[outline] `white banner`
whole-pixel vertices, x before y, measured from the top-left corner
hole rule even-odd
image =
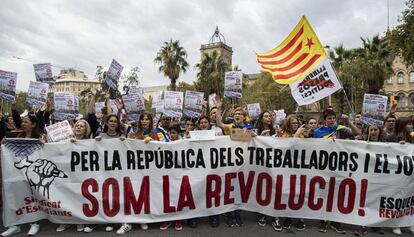
[[[242,96],[242,83],[243,73],[240,71],[228,71],[230,72],[225,72],[225,79],[224,92],[224,96],[228,98],[241,98]]]
[[[113,59],[109,68],[106,74],[105,82],[111,89],[116,90],[117,90],[117,88],[115,84],[115,81],[118,81],[120,77],[123,70],[123,66],[118,62],[114,59]]]
[[[35,75],[35,76],[37,82],[42,82],[50,84],[53,84],[54,81],[52,71],[52,67],[51,63],[42,63],[38,64],[33,64]]]
[[[67,120],[74,119],[76,118],[76,114],[79,113],[79,98],[75,95],[73,93],[63,92],[54,92],[54,106],[55,110],[54,115],[54,119],[59,120]]]
[[[45,128],[47,133],[48,139],[51,142],[57,142],[61,141],[68,140],[73,137],[74,137],[73,129],[72,128],[67,120],[66,120],[50,125]]]
[[[173,91],[165,91],[164,96],[164,109],[163,114],[168,117],[182,117],[183,101],[183,92]]]
[[[183,113],[188,117],[196,117],[194,118],[200,117],[202,110],[204,97],[204,93],[203,92],[191,91],[186,91],[185,93],[184,108]]]
[[[44,83],[35,81],[30,81],[26,103],[30,105],[37,105],[37,106],[46,104],[47,100],[49,85],[48,83]]]
[[[4,225],[8,226],[33,222],[45,218],[55,223],[143,223],[172,221],[219,214],[239,209],[260,213],[270,216],[329,220],[363,226],[400,227],[414,225],[414,184],[413,165],[414,145],[342,140],[257,137],[247,142],[232,141],[227,135],[212,141],[195,142],[186,140],[167,143],[157,142],[145,143],[139,140],[106,139],[101,141],[89,140],[80,140],[75,143],[54,143],[42,145],[30,141],[12,140],[2,145],[3,203]]]
[[[275,123],[277,124],[281,124],[282,120],[286,118],[286,114],[284,110],[285,109],[282,109],[278,110],[274,110],[275,114],[276,114]]]
[[[260,104],[258,103],[254,103],[252,104],[247,104],[247,106],[248,114],[251,119],[258,118],[261,112]]]
[[[312,72],[302,79],[289,84],[291,91],[293,97],[298,104],[299,105],[305,105],[313,103],[318,101],[334,93],[342,88],[335,74],[328,58],[326,58],[318,64]]]
[[[0,70],[0,98],[1,100],[5,100],[14,101],[16,96],[15,90],[16,92],[17,73],[15,72],[11,72]]]
[[[364,97],[362,109],[362,114],[361,123],[363,124],[370,125],[375,124],[381,126],[383,126],[385,113],[386,113],[387,102],[388,100],[387,96],[378,95],[374,94],[364,94]]]

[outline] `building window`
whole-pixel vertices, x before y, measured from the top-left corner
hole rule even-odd
[[[402,72],[398,72],[397,75],[397,80],[398,84],[400,84],[404,83],[404,73]]]
[[[391,76],[386,80],[387,84],[392,84],[392,77]]]
[[[410,71],[409,74],[409,81],[410,83],[414,83],[414,71]]]
[[[414,93],[411,93],[409,96],[408,107],[411,109],[409,110],[413,110],[414,108]]]
[[[402,109],[406,107],[406,99],[404,95],[405,94],[398,94],[398,97],[397,108]]]

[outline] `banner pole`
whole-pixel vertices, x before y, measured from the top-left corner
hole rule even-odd
[[[334,75],[338,78],[338,82],[339,82],[341,86],[341,90],[343,91],[347,102],[349,107],[351,110],[352,114],[356,113],[355,112],[354,109],[351,105],[350,101],[346,93],[346,91],[345,91],[340,79],[336,71],[331,62],[329,62],[332,68],[334,73],[336,74]]]

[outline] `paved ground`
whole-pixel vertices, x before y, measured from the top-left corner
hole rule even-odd
[[[335,233],[334,231],[330,229],[325,234],[318,232],[317,227],[318,221],[306,221],[307,227],[306,231],[289,231],[285,230],[281,232],[275,232],[271,227],[270,222],[264,227],[259,226],[256,221],[257,216],[253,213],[242,212],[244,223],[243,227],[236,227],[230,228],[225,224],[223,215],[221,218],[221,225],[217,228],[211,228],[208,224],[208,219],[206,218],[199,219],[199,223],[197,228],[193,229],[185,225],[183,231],[175,231],[173,227],[165,231],[159,230],[159,224],[151,224],[149,230],[145,231],[140,230],[139,225],[134,225],[133,230],[123,236],[175,236],[179,237],[190,236],[198,236],[196,237],[207,236],[215,237],[222,236],[230,237],[249,236],[258,236],[262,237],[267,236],[285,236],[296,237],[304,236],[309,237],[324,236],[328,237],[335,236],[354,236],[354,233],[357,228],[356,226],[345,226],[347,233],[344,235]],[[46,221],[41,221],[41,231],[38,236],[57,236],[61,237],[68,236],[83,236],[94,237],[117,236],[114,232],[105,232],[103,226],[88,234],[76,232],[75,226],[63,232],[59,233],[55,231],[57,225]],[[385,230],[385,235],[380,235],[371,231],[366,236],[368,237],[395,236],[390,229]],[[29,228],[29,225],[23,225],[22,232],[14,236],[25,236]],[[402,236],[414,236],[403,230],[404,232]],[[4,226],[0,231],[5,230]]]

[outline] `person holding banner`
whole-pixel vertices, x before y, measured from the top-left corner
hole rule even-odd
[[[152,115],[146,112],[142,112],[144,113],[141,113],[138,122],[138,126],[137,124],[138,130],[135,132],[130,134],[129,137],[131,139],[145,140],[144,141],[146,144],[154,138],[153,124],[153,120]],[[121,235],[122,235],[132,230],[132,224],[128,223],[123,223],[121,227],[116,231],[116,234]],[[146,230],[148,229],[148,225],[144,223],[141,224],[141,228],[142,230]]]
[[[394,114],[390,114],[384,118],[384,137],[387,142],[397,142],[395,135],[394,137],[395,124],[397,119]]]
[[[102,133],[98,134],[100,135],[94,138],[98,141],[100,141],[103,139],[111,139],[118,138],[125,141],[125,137],[124,128],[121,123],[117,115],[112,114],[106,117],[105,126]],[[96,229],[97,225],[89,225],[84,228],[84,232],[87,233],[93,232],[95,228]],[[106,233],[107,232],[111,232],[114,228],[112,224],[107,224],[105,228]]]
[[[168,128],[168,132],[170,140],[167,142],[177,141],[182,139],[182,137],[180,135],[181,131],[181,127],[177,124],[176,124],[174,125],[173,125]],[[172,222],[167,221],[163,223],[162,223],[159,229],[163,231],[168,229],[172,224]],[[176,220],[174,223],[175,230],[180,231],[184,228],[183,227],[181,221],[182,220]]]
[[[361,132],[356,126],[349,122],[349,117],[345,115],[341,117],[349,123],[350,129],[342,125],[338,125],[336,122],[336,113],[331,109],[325,109],[322,114],[324,121],[324,125],[318,128],[314,132],[314,138],[323,138],[344,139],[348,139],[352,135],[359,135]],[[335,230],[338,233],[342,234],[346,233],[341,224],[337,222],[331,221],[331,228]],[[328,225],[327,221],[321,220],[318,228],[320,232],[325,233],[327,232]]]
[[[12,106],[13,113],[13,117],[17,127],[21,129],[20,133],[16,134],[15,138],[24,138],[39,139],[40,143],[45,143],[44,133],[43,135],[41,131],[43,131],[40,125],[43,122],[39,122],[38,117],[31,114],[21,118],[15,107]],[[11,226],[5,231],[0,235],[4,237],[9,236],[21,232],[21,226]],[[30,228],[27,234],[29,236],[34,236],[38,234],[40,230],[40,226],[38,222],[30,223]],[[1,142],[2,144],[6,143],[7,137],[4,137]],[[39,119],[43,119],[42,117]]]
[[[222,119],[221,112],[222,102],[220,98],[216,97],[215,102],[217,107],[216,118],[217,125],[223,130],[225,135],[231,135],[233,128],[242,129],[245,131],[249,131],[252,137],[257,135],[253,131],[253,126],[245,121],[247,114],[245,110],[238,106],[233,112],[233,123],[229,124],[223,124]],[[234,227],[236,226],[241,227],[243,224],[240,213],[240,209],[227,213],[227,225],[230,227]]]
[[[414,143],[414,138],[412,133],[413,129],[413,122],[407,117],[399,117],[399,118],[395,120],[395,115],[393,118],[393,115],[389,115],[386,119],[386,123],[385,124],[386,128],[390,129],[386,131],[390,131],[393,126],[393,123],[389,121],[395,121],[394,131],[392,135],[387,136],[387,141],[390,142],[398,142],[401,144],[410,143]],[[398,228],[392,228],[392,232],[396,235],[401,235],[402,233],[401,228],[397,227]],[[414,227],[410,227],[410,232],[414,233]]]
[[[92,134],[91,133],[91,129],[89,123],[85,120],[82,119],[77,121],[74,125],[74,137],[69,140],[72,142],[76,142],[77,140],[90,139]],[[57,227],[56,232],[62,232],[71,226],[68,224],[61,224]],[[82,224],[77,224],[75,229],[79,232],[83,232],[84,230],[84,225]]]

